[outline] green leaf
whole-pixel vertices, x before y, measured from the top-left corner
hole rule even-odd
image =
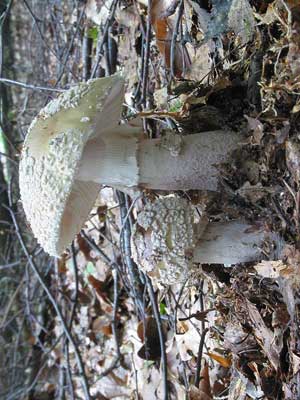
[[[90,28],[89,27],[87,34],[90,39],[97,40],[99,31],[98,29],[99,28],[95,26]]]
[[[160,314],[162,315],[166,315],[167,313],[166,309],[166,305],[165,304],[161,302],[159,305]]]

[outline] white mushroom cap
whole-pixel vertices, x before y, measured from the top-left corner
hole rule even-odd
[[[189,275],[192,263],[192,253],[195,245],[194,240],[194,215],[193,210],[189,203],[186,199],[175,196],[168,196],[156,199],[153,203],[150,202],[146,204],[142,212],[139,213],[132,240],[133,255],[137,264],[141,266],[143,270],[156,280],[166,284],[172,284],[184,281]]]
[[[59,256],[71,242],[84,223],[94,203],[100,188],[100,184],[87,181],[79,181],[76,176],[82,154],[87,142],[105,131],[110,130],[117,126],[120,116],[123,94],[124,82],[120,76],[116,75],[111,77],[92,80],[86,83],[81,83],[67,91],[51,102],[42,110],[30,125],[21,156],[19,175],[19,179],[21,198],[26,215],[35,236],[43,248],[51,255]]]

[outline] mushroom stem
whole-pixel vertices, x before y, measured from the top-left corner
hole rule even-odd
[[[209,223],[195,247],[193,253],[193,261],[197,263],[220,264],[234,264],[258,260],[262,260],[262,243],[272,235],[270,233],[263,230],[258,230],[254,227],[240,221],[229,221],[231,222],[219,223]]]
[[[178,155],[174,155],[162,139],[138,139],[136,135],[113,134],[105,142],[100,139],[95,139],[88,142],[84,150],[79,170],[77,174],[77,179],[85,181],[92,181],[109,185],[138,186],[150,189],[173,190],[187,190],[191,189],[210,190],[214,191],[218,189],[218,172],[216,165],[226,161],[229,153],[238,146],[238,134],[232,132],[212,131],[183,136]]]
[[[104,143],[101,138],[94,139],[88,142],[83,152],[76,178],[81,181],[89,181],[111,186],[138,186],[138,167],[136,159],[137,149],[138,146],[136,137],[129,138],[120,136],[116,137],[113,134],[110,139],[106,139]]]
[[[139,182],[142,187],[151,189],[174,190],[188,190],[192,189],[209,190],[214,191],[218,189],[218,172],[216,165],[226,161],[230,152],[237,147],[238,141],[238,134],[231,132],[213,131],[211,132],[203,132],[182,137],[182,148],[178,155],[174,156],[167,148],[162,146],[161,139],[145,140],[140,143],[139,160]]]

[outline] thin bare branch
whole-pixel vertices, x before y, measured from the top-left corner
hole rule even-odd
[[[148,276],[145,275],[145,278],[150,299],[154,315],[156,321],[159,338],[161,351],[161,359],[162,373],[164,388],[164,395],[163,399],[168,400],[169,398],[168,392],[167,369],[167,363],[165,343],[163,331],[160,314],[155,296],[154,290],[153,287],[151,280]]]
[[[102,37],[99,33],[98,37],[97,50],[96,59],[92,70],[91,77],[91,78],[95,78],[97,75],[97,71],[104,53],[104,46],[107,41],[107,37],[109,28],[112,22],[119,0],[114,0],[111,5],[109,12],[108,18],[107,19],[103,30]]]
[[[64,318],[60,309],[40,272],[32,258],[28,250],[22,235],[18,222],[14,213],[11,207],[5,207],[9,211],[16,230],[16,233],[24,253],[28,260],[29,264],[36,275],[40,283],[47,295],[50,301],[54,308],[56,313],[60,320],[65,334],[72,345],[74,350],[75,355],[83,389],[86,400],[90,400],[92,399],[89,392],[89,388],[87,378],[85,374],[83,362],[80,353],[71,333],[67,324]]]
[[[13,80],[4,78],[0,78],[0,82],[5,84],[8,85],[18,86],[23,88],[38,91],[45,91],[56,92],[60,93],[65,91],[62,89],[53,88],[40,86],[37,86]]]

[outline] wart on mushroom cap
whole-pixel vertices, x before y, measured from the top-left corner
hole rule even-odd
[[[145,272],[166,284],[171,284],[185,280],[188,276],[191,269],[191,261],[192,250],[195,246],[193,225],[194,221],[193,211],[187,200],[175,196],[157,199],[154,203],[148,202],[141,213],[139,213],[132,237],[132,245],[134,257],[139,266],[140,264]]]
[[[50,254],[59,256],[70,243],[85,221],[94,203],[100,188],[100,184],[89,181],[84,182],[76,179],[76,175],[84,148],[87,142],[93,138],[96,132],[101,134],[107,127],[117,126],[120,117],[120,113],[123,96],[123,82],[120,77],[116,76],[82,83],[67,91],[47,105],[31,123],[24,145],[21,157],[19,175],[21,198],[26,215],[35,236],[44,249]]]

